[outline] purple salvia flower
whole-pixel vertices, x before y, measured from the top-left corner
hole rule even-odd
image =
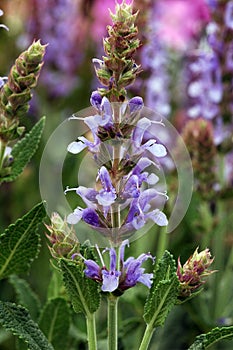
[[[83,209],[78,207],[72,212],[74,213],[69,214],[67,218],[67,222],[70,224],[77,224],[81,219],[88,224],[94,227],[99,227],[101,226],[100,222],[99,217],[95,210],[91,208],[87,208]]]
[[[86,148],[92,153],[96,153],[98,151],[100,142],[99,138],[97,137],[95,133],[93,133],[94,139],[94,140],[95,141],[91,142],[87,139],[85,137],[81,136],[78,138],[78,141],[74,141],[69,144],[67,148],[67,151],[73,154],[77,154],[79,153]]]
[[[112,292],[118,288],[119,282],[119,277],[121,274],[121,272],[116,269],[116,264],[117,264],[116,260],[117,260],[116,252],[114,248],[110,248],[112,249],[109,249],[110,261],[110,268],[109,270],[105,269],[102,270],[102,280],[103,278],[102,284],[102,288],[101,286],[102,291],[107,292]]]
[[[106,248],[103,252],[109,251],[110,262],[109,265],[109,270],[104,264],[103,259],[101,254],[98,250],[103,267],[101,267],[94,261],[90,259],[83,258],[86,268],[84,271],[86,277],[90,278],[102,284],[101,289],[104,292],[112,292],[116,291],[123,292],[128,289],[135,286],[137,283],[141,283],[150,288],[151,286],[153,274],[151,273],[144,273],[145,269],[141,267],[144,261],[150,258],[154,263],[154,259],[150,253],[146,254],[141,254],[137,259],[130,257],[124,262],[124,257],[125,245],[129,246],[129,241],[125,239],[120,246],[119,252],[120,256],[120,270],[117,269],[117,256],[115,248]]]
[[[116,195],[116,191],[112,184],[110,176],[107,170],[103,165],[99,170],[98,177],[100,179],[103,189],[99,191],[99,193],[96,197],[97,200],[99,204],[105,206],[109,206],[114,203],[117,196]]]
[[[151,122],[150,120],[146,118],[141,118],[137,123],[132,135],[132,137],[133,145],[137,148],[136,153],[140,153],[145,151],[146,150],[147,150],[155,156],[158,157],[163,157],[167,154],[166,150],[164,146],[160,144],[157,144],[156,140],[152,139],[148,141],[144,144],[142,146],[142,142],[145,131],[151,126]]]
[[[166,193],[161,193],[153,189],[147,189],[141,193],[139,198],[133,200],[131,203],[128,215],[127,216],[126,223],[130,229],[130,226],[137,230],[143,227],[147,221],[149,219],[153,220],[157,225],[162,226],[167,226],[168,222],[165,214],[158,209],[150,211],[151,207],[150,202],[153,199],[158,195],[162,195],[166,197]]]

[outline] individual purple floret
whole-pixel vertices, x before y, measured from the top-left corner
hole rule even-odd
[[[101,284],[101,290],[104,292],[115,292],[117,291],[121,293],[130,288],[134,287],[137,283],[141,283],[150,288],[152,283],[153,273],[144,273],[145,269],[141,267],[143,262],[150,258],[154,261],[154,259],[150,253],[145,254],[141,254],[137,259],[130,257],[126,260],[124,260],[124,256],[125,246],[129,246],[129,240],[124,240],[119,248],[120,267],[117,267],[117,251],[113,248],[106,248],[103,252],[109,251],[110,262],[109,263],[109,269],[105,266],[103,257],[98,249],[102,265],[102,268],[94,261],[90,259],[83,258],[86,266],[84,272],[87,277],[92,279]]]

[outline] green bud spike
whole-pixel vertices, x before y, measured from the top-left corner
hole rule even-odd
[[[108,97],[110,101],[123,102],[126,96],[126,87],[134,82],[134,81],[141,70],[140,66],[136,65],[132,56],[140,45],[140,41],[136,38],[138,33],[137,27],[135,25],[138,12],[133,14],[133,4],[126,4],[124,0],[122,3],[116,5],[116,14],[110,13],[113,22],[112,26],[108,26],[107,28],[109,36],[103,40],[104,49],[106,56],[103,57],[103,63],[97,68],[95,68],[96,74],[102,85],[106,87],[98,90],[104,96]]]
[[[46,45],[41,45],[40,41],[34,41],[31,46],[16,59],[15,64],[11,69],[9,74],[7,83],[2,88],[0,91],[0,139],[5,143],[18,137],[22,128],[18,127],[20,117],[26,114],[29,108],[29,102],[32,97],[31,89],[35,87],[43,64],[43,59],[45,52]]]

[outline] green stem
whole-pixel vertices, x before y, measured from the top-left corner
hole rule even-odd
[[[213,318],[215,321],[218,317],[221,310],[222,303],[224,303],[224,299],[223,301],[221,295],[219,292],[219,286],[223,275],[225,254],[224,252],[225,224],[226,220],[223,203],[220,200],[217,204],[219,221],[218,226],[214,232],[213,247],[213,254],[215,257],[215,265],[219,271],[213,277],[213,284],[212,306]]]
[[[6,146],[6,144],[2,141],[0,139],[0,172],[1,170],[3,165],[4,157]]]
[[[142,341],[140,345],[139,350],[147,350],[150,343],[152,337],[155,330],[156,329],[152,327],[151,324],[147,324],[147,325]]]
[[[117,308],[118,304],[118,298],[110,294],[110,296],[108,298],[108,350],[117,350],[118,346],[118,312]]]
[[[88,345],[88,349],[91,350],[97,350],[97,344],[96,329],[95,318],[95,314],[93,313],[89,314],[88,315],[86,318],[87,329]]]

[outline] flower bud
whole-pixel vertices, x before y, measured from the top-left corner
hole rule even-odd
[[[45,234],[51,243],[50,250],[51,253],[54,258],[60,258],[64,257],[72,260],[72,255],[79,250],[80,245],[76,237],[75,232],[72,227],[69,227],[66,221],[61,218],[58,213],[53,213],[51,217],[51,225],[45,225],[48,230],[50,234]]]
[[[213,127],[210,121],[208,121],[202,118],[197,119],[188,121],[186,125],[183,130],[182,135],[187,148],[190,154],[191,159],[195,177],[197,189],[199,193],[203,199],[210,200],[215,194],[214,187],[216,180],[215,170],[216,152],[216,147],[214,143],[213,131]]]
[[[178,260],[177,275],[180,282],[180,297],[188,297],[202,285],[206,282],[201,278],[211,274],[216,271],[207,270],[214,260],[211,256],[209,249],[206,249],[198,253],[198,247],[192,256],[191,255],[182,268],[180,261],[180,257]]]
[[[30,47],[17,58],[15,64],[11,69],[7,83],[1,78],[0,85],[0,138],[6,143],[19,137],[18,131],[20,130],[18,126],[20,117],[25,115],[29,108],[29,102],[32,96],[31,89],[35,87],[43,63],[43,59],[45,52],[45,46],[41,45],[39,41],[33,43]]]

